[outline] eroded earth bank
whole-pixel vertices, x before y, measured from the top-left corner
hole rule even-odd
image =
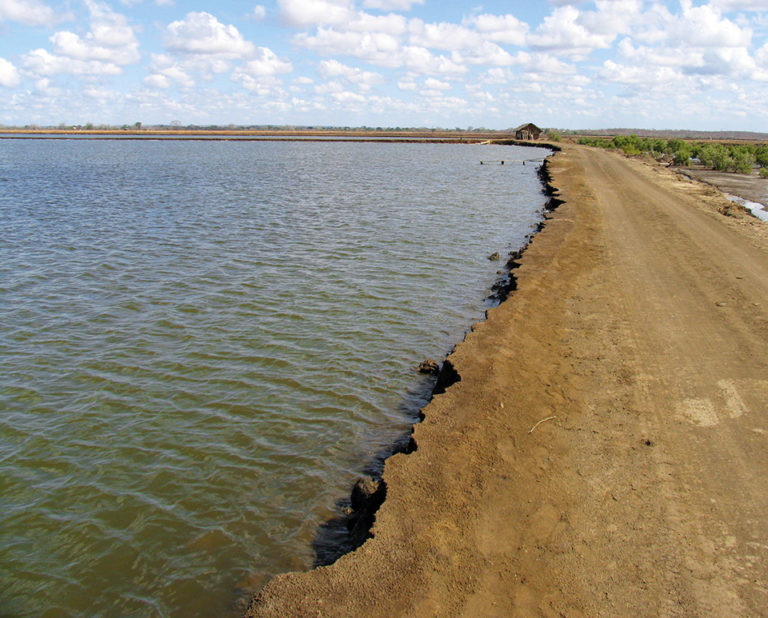
[[[516,292],[478,324],[449,359],[462,379],[431,401],[413,435],[419,450],[388,459],[384,474],[388,493],[373,526],[374,539],[329,567],[278,576],[255,595],[248,616],[366,615],[371,616],[470,616],[763,615],[768,607],[768,226],[747,216],[725,216],[718,211],[728,203],[718,192],[663,169],[601,150],[572,146],[551,158],[552,183],[564,201],[523,256]]]

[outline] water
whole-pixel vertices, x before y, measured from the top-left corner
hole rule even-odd
[[[442,358],[482,313],[499,264],[486,256],[522,246],[544,203],[534,165],[518,161],[544,156],[546,151],[515,147],[429,144],[4,140],[0,148],[0,616],[222,616],[270,574],[312,565],[311,542],[319,524],[335,514],[334,506],[375,453],[403,434],[421,401],[415,365],[426,357]],[[507,165],[479,165],[480,160],[506,160]]]
[[[747,200],[738,196],[730,195],[726,193],[725,196],[731,201],[739,204],[750,210],[751,213],[756,217],[764,221],[768,221],[768,212],[764,204]]]

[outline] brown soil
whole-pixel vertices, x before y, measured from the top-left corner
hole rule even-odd
[[[553,157],[550,169],[564,201],[523,257],[518,290],[470,334],[449,359],[462,378],[425,408],[425,420],[415,428],[416,452],[392,457],[385,466],[386,500],[377,514],[373,539],[332,566],[277,576],[256,595],[247,616],[486,616],[763,615],[768,607],[768,246],[768,226],[748,217],[726,217],[717,212],[726,199],[709,187],[686,180],[667,170],[596,149],[569,147]]]

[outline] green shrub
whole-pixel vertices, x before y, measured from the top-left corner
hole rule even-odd
[[[725,149],[721,144],[706,144],[699,147],[697,154],[698,158],[705,167],[716,169],[718,161],[727,156]]]
[[[656,139],[652,139],[644,140],[644,147],[648,150],[653,154],[656,155],[664,153],[666,150],[667,143],[662,139],[654,138]]]
[[[609,148],[612,146],[612,142],[606,138],[580,137],[577,144],[590,146],[594,147]]]
[[[672,154],[682,150],[685,148],[692,150],[689,144],[683,140],[677,139],[671,139],[667,141],[666,146],[664,151],[668,154]]]
[[[636,134],[632,134],[628,136],[619,135],[614,137],[612,141],[615,147],[624,150],[627,148],[633,151],[641,152],[641,148],[640,148],[642,141]]]
[[[625,154],[630,155],[639,155],[642,151],[638,145],[630,143],[622,146],[621,149]]]
[[[562,140],[562,136],[560,132],[558,130],[554,129],[548,129],[546,135],[549,140],[555,142],[559,142]]]
[[[753,168],[755,159],[753,155],[746,149],[740,149],[732,152],[730,159],[729,169],[735,172],[745,174],[750,174]]]
[[[646,152],[657,158],[661,153],[672,154],[675,165],[688,166],[692,158],[698,158],[702,165],[715,170],[742,173],[750,173],[755,162],[768,169],[768,144],[758,147],[752,144],[736,145],[727,145],[710,142],[690,142],[678,139],[665,140],[654,138],[641,138],[633,134],[631,135],[617,135],[611,139],[583,137],[577,143],[590,146],[621,149],[626,155],[638,155]]]
[[[673,161],[674,165],[681,166],[686,166],[690,165],[690,160],[693,153],[691,148],[686,144],[682,144],[678,149],[674,151],[673,157]]]
[[[763,178],[768,178],[768,167],[762,167],[759,172],[760,177]]]
[[[764,168],[768,168],[768,145],[762,145],[756,149],[755,156],[757,164]]]

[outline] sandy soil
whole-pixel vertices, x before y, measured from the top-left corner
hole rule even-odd
[[[391,458],[386,465],[387,498],[377,515],[373,539],[332,566],[276,577],[254,597],[248,616],[491,616],[764,615],[768,606],[768,310],[768,225],[747,217],[727,217],[717,212],[725,200],[715,189],[688,181],[668,170],[597,149],[567,147],[550,162],[553,181],[565,201],[525,253],[518,275],[520,288],[469,335],[449,359],[462,378],[425,408],[425,421],[415,428],[416,452]]]

